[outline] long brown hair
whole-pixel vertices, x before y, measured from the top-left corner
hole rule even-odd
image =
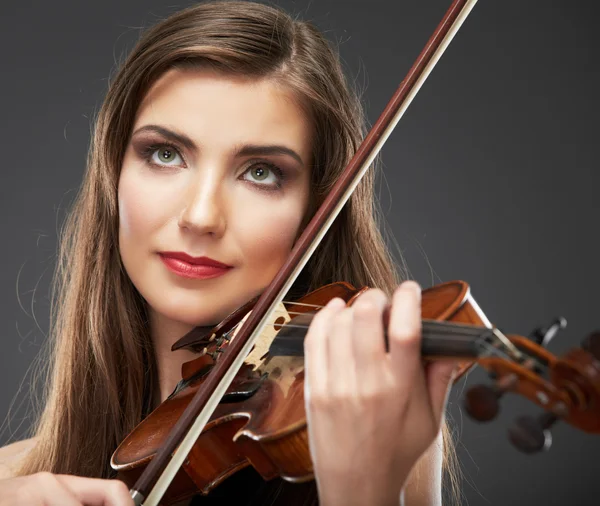
[[[95,477],[111,477],[110,454],[148,411],[156,377],[153,350],[149,335],[145,303],[123,269],[118,250],[117,182],[138,107],[149,87],[169,68],[209,67],[225,73],[272,79],[293,91],[314,125],[314,166],[312,172],[312,210],[319,204],[357,148],[365,133],[365,122],[359,98],[345,78],[336,51],[312,24],[295,20],[277,8],[250,2],[225,1],[198,4],[176,13],[146,31],[113,78],[95,122],[83,184],[64,227],[54,285],[50,347],[50,364],[46,378],[45,406],[34,432],[39,440],[22,465],[21,474],[46,471]],[[390,294],[404,276],[399,273],[381,235],[374,195],[374,171],[369,171],[303,273],[302,288],[308,290],[336,280],[377,287]],[[446,436],[446,464],[453,448]]]

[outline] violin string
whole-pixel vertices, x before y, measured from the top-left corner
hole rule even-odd
[[[480,344],[494,355],[501,355],[509,360],[521,363],[524,357],[523,353],[514,346],[505,335],[496,328],[486,329],[492,333],[492,339],[496,342],[492,345],[480,336],[484,327],[473,325],[442,321],[424,319],[422,325],[423,331],[432,330],[438,334],[445,334],[456,340],[468,341],[471,338],[476,337],[478,342],[481,338]],[[304,315],[310,318],[309,324],[293,324],[288,321],[285,325],[288,328],[294,328],[305,329],[309,328],[310,323],[315,315],[304,312],[275,309],[272,314],[275,315],[282,315],[297,316]],[[287,301],[282,301],[282,305],[295,306],[302,306],[312,308],[320,309],[325,306],[306,303]],[[242,322],[241,321],[232,327],[228,334],[234,331]]]
[[[438,329],[434,327],[433,329],[427,328],[423,330],[435,330],[437,335],[443,334],[455,338],[465,338],[465,341],[472,340],[472,337],[480,337],[480,333],[472,333],[471,331],[465,332],[464,331],[458,332],[454,329],[450,332],[444,332],[442,328],[438,333]],[[277,324],[287,328],[291,328],[308,329],[311,325],[299,324],[292,324],[293,320],[284,324]]]
[[[285,301],[286,300],[282,301],[283,306],[284,305],[297,305],[301,306],[317,308],[317,309],[321,309],[325,306],[321,305],[319,305],[290,301]]]
[[[490,330],[480,326],[461,324],[457,323],[424,319],[422,325],[423,331],[434,330],[438,333],[445,333],[452,337],[465,336],[475,337],[480,336],[483,329]],[[275,309],[272,314],[275,315],[293,315],[297,316],[304,315],[311,318],[307,325],[301,325],[286,323],[286,327],[293,328],[308,328],[314,316],[304,312],[290,311],[283,311],[279,309]],[[228,333],[232,332],[243,322],[241,321],[234,325]],[[317,307],[316,305],[306,304],[311,307]]]
[[[465,325],[440,321],[424,320],[422,326],[424,331],[430,330],[434,330],[439,334],[446,334],[450,336],[456,336],[461,335],[475,337],[481,335],[482,330],[488,331],[491,330],[484,327]],[[305,315],[310,318],[311,322],[314,316],[307,313],[287,311],[287,314],[292,315]],[[297,325],[288,322],[285,327],[300,328],[308,328],[309,325]],[[277,309],[274,314],[281,313]]]
[[[496,343],[493,344],[486,341],[482,344],[487,348],[496,350],[495,355],[501,355],[505,360],[522,365],[527,361],[531,361],[530,367],[540,373],[546,374],[548,371],[548,366],[527,353],[520,351],[499,329],[495,328],[492,331],[492,337]],[[507,342],[509,346],[505,346]]]
[[[437,327],[441,327],[446,326],[452,329],[462,327],[468,332],[471,328],[474,334],[478,334],[481,328],[480,326],[450,322],[427,319],[423,319],[424,324],[430,322]],[[325,306],[312,304],[294,302],[284,301],[282,303],[285,305],[298,305],[320,309]],[[305,314],[307,313],[300,312],[288,311],[286,310],[289,315],[296,315]],[[279,310],[275,310],[274,313],[278,311]]]
[[[490,328],[480,326],[435,320],[423,319],[422,324],[422,332],[434,331],[436,336],[447,335],[456,342],[464,342],[473,341],[473,337],[476,337],[475,342],[485,353],[479,353],[478,357],[487,356],[496,357],[511,362],[522,364],[526,359],[533,360],[535,369],[541,372],[547,371],[547,366],[519,350],[501,331],[494,327]],[[275,309],[272,314],[277,315],[299,316],[304,315],[310,318],[308,324],[294,324],[292,319],[284,324],[286,328],[296,328],[305,330],[309,328],[311,322],[315,315],[307,312],[291,311]],[[319,305],[291,302],[284,302],[289,305],[299,305],[314,308],[323,308]],[[242,320],[234,325],[227,335],[234,331],[242,322]],[[493,339],[492,344],[485,337]]]
[[[486,343],[481,331],[483,330],[488,334],[490,329],[480,327],[435,321],[423,321],[423,327],[424,335],[427,330],[434,331],[437,338],[446,335],[456,343],[465,342],[472,342],[474,337],[476,337],[475,343],[482,342],[484,347],[488,348],[493,354],[497,355],[501,353],[495,348]],[[305,315],[309,317],[311,321],[315,315],[301,312],[291,312],[283,311],[276,308],[273,312],[274,315],[281,314],[286,314]],[[305,330],[309,328],[310,324],[293,324],[293,319],[285,323],[286,328],[293,328]],[[239,322],[229,331],[232,332],[242,322]],[[282,322],[281,327],[285,326]]]
[[[514,359],[507,354],[504,350],[495,346],[482,338],[482,339],[478,344],[487,351],[489,352],[489,356],[493,356],[505,359],[506,361],[514,362]],[[480,357],[485,355],[481,354]]]
[[[302,303],[293,301],[286,301],[282,301],[282,305],[294,306],[294,305],[314,308],[321,309],[325,307],[324,305],[319,305],[306,303]],[[461,325],[460,323],[448,322],[444,321],[432,320],[424,319],[427,321],[435,322],[436,325],[440,325],[457,326]],[[463,324],[464,328],[473,328],[477,329],[478,327],[473,325]],[[290,314],[305,314],[305,313],[286,311]]]
[[[448,322],[429,321],[431,322],[424,322],[424,330],[429,329],[435,331],[437,336],[445,334],[449,336],[456,342],[473,342],[473,336],[477,336],[475,343],[487,352],[487,356],[497,357],[509,362],[522,363],[526,357],[531,360],[536,360],[531,357],[519,351],[519,357],[514,357],[511,348],[507,348],[503,340],[499,339],[496,332],[497,328],[483,328],[486,333],[481,333],[482,327],[456,324]],[[298,325],[287,322],[285,328],[291,328],[308,329],[310,325]],[[540,371],[544,371],[548,368],[538,361],[535,361],[535,367]],[[492,338],[494,343],[489,342],[486,337]],[[482,352],[479,357],[485,356]],[[294,313],[300,315],[305,313]],[[310,315],[311,319],[315,315]],[[445,329],[443,324],[447,324]],[[426,323],[433,324],[428,326]]]
[[[437,335],[442,334],[446,334],[453,338],[456,342],[465,342],[472,341],[473,336],[477,336],[475,343],[487,352],[487,356],[496,357],[503,359],[507,361],[521,363],[521,359],[516,359],[510,352],[510,347],[507,351],[504,341],[499,339],[495,328],[491,329],[485,327],[486,334],[481,333],[482,327],[460,324],[449,322],[430,320],[425,320],[423,323],[423,330],[434,330]],[[316,315],[310,315],[300,312],[289,312],[276,309],[273,314],[290,314],[311,316],[311,320]],[[288,321],[284,327],[291,328],[307,329],[310,325],[301,325],[293,324]],[[546,369],[545,365],[536,363],[536,367],[542,370]],[[228,332],[231,332],[243,322],[240,321]],[[494,341],[494,343],[487,342],[486,337],[491,337]],[[479,357],[486,356],[482,352]]]
[[[424,320],[422,324],[424,330],[434,330],[438,333],[445,333],[452,336],[464,335],[467,336],[480,336],[482,329],[489,330],[488,328],[470,325],[465,325],[448,322],[431,320]],[[310,322],[316,316],[305,312],[285,311],[275,309],[272,314],[275,315],[304,315],[310,318]],[[310,324],[302,325],[292,324],[288,322],[284,326],[294,328],[308,328]],[[233,330],[242,323],[240,321],[231,329]]]
[[[482,327],[477,325],[463,324],[452,322],[424,319],[423,324],[424,326],[430,324],[434,326],[436,330],[443,330],[443,327],[447,327],[452,334],[459,328],[463,328],[465,333],[472,332],[473,335],[478,335],[481,331]],[[322,305],[310,304],[291,301],[282,301],[282,305],[296,305],[321,309],[325,306]],[[307,314],[302,312],[288,311],[286,310],[288,315],[296,315]],[[513,344],[506,339],[508,343],[508,348]],[[278,309],[273,312],[276,313]]]
[[[519,362],[523,359],[523,354],[499,329],[495,328],[492,330],[494,338],[503,345],[502,346],[507,352],[514,359]]]

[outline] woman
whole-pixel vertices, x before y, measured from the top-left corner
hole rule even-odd
[[[56,281],[52,360],[46,404],[33,439],[1,449],[0,504],[131,504],[126,486],[112,477],[110,454],[135,425],[172,392],[180,378],[181,365],[196,355],[185,350],[170,352],[172,344],[195,326],[213,325],[266,288],[284,262],[299,234],[356,149],[365,131],[359,102],[346,83],[336,54],[311,24],[295,21],[278,9],[248,2],[201,3],[172,16],[146,32],[114,79],[97,119],[87,170],[80,194],[64,230]],[[376,225],[373,209],[373,173],[362,182],[292,289],[298,295],[336,280],[374,287],[349,308],[335,299],[318,313],[305,340],[306,398],[310,445],[319,504],[441,504],[442,438],[440,432],[447,391],[456,364],[440,361],[424,370],[420,358],[420,288],[413,282],[400,283]],[[314,489],[275,480],[264,485],[249,468],[197,504],[222,503],[236,494],[248,504],[301,504],[314,499]],[[389,354],[384,350],[382,311],[391,302]]]

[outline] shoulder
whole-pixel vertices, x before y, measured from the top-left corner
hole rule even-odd
[[[37,442],[35,438],[31,438],[13,443],[0,448],[0,479],[3,479],[13,477],[19,464],[29,451],[34,447]]]

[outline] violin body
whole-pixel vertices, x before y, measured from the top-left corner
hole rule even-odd
[[[341,297],[349,305],[367,288],[357,289],[344,281],[325,286],[286,306],[287,316],[275,313],[270,331],[255,347],[201,434],[162,500],[163,504],[172,504],[198,493],[207,494],[234,473],[251,464],[266,481],[279,476],[291,482],[303,482],[314,478],[308,443],[304,405],[304,369],[302,356],[269,355],[268,349],[284,330],[314,313],[314,306],[321,307],[334,297]],[[246,316],[243,311],[237,311],[209,332],[210,337],[199,336],[194,340],[184,337],[188,348],[204,350],[197,359],[182,365],[182,381],[174,393],[134,429],[115,451],[111,463],[128,486],[133,484],[164,442],[171,429],[204,381],[218,357],[219,347],[227,347],[227,341],[221,338]],[[465,282],[455,280],[422,291],[422,318],[451,321],[489,327],[489,322],[470,294],[469,286]],[[456,379],[471,368],[474,362],[468,359],[460,368]]]

